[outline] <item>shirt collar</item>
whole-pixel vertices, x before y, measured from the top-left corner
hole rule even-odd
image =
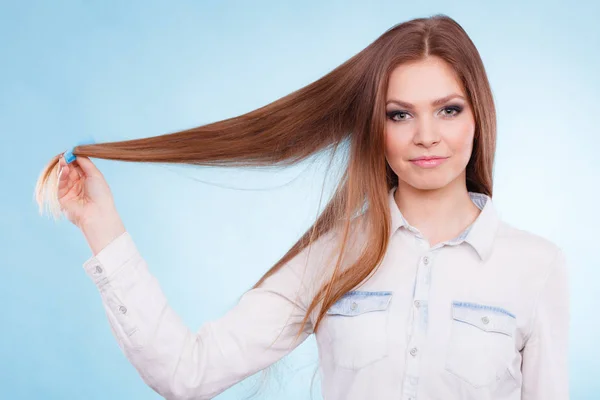
[[[470,244],[476,251],[481,259],[486,262],[492,252],[495,236],[500,222],[497,212],[491,198],[486,194],[474,192],[469,192],[470,197],[474,204],[482,210],[476,220],[459,235],[455,238],[443,243],[450,245],[457,245],[464,241]],[[389,192],[389,203],[391,215],[391,234],[401,227],[405,228],[420,236],[420,232],[409,224],[404,218],[395,201],[394,196],[397,186],[394,186]]]

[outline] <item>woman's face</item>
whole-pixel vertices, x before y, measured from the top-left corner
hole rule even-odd
[[[461,85],[451,67],[438,57],[430,57],[425,60],[401,65],[394,69],[390,77],[386,102],[385,149],[387,161],[399,179],[399,185],[408,185],[419,190],[432,190],[441,188],[460,179],[464,181],[467,165],[471,156],[475,127],[473,114]],[[439,157],[442,159],[416,161],[420,157]]]

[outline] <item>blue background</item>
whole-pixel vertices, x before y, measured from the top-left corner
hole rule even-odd
[[[149,1],[1,1],[0,6],[0,183],[0,305],[0,375],[1,399],[158,399],[121,353],[111,333],[97,291],[81,267],[91,253],[81,233],[66,220],[55,221],[40,217],[33,199],[34,182],[49,158],[90,135],[100,142],[159,135],[237,115],[259,107],[312,82],[367,46],[392,25],[417,17],[445,13],[458,21],[476,43],[487,69],[498,108],[498,141],[494,199],[504,220],[551,239],[564,248],[571,265],[572,317],[570,369],[573,399],[593,399],[600,391],[597,311],[600,305],[596,228],[600,222],[597,204],[600,169],[597,158],[600,27],[598,2],[535,1],[527,2],[434,1],[409,3],[398,1],[209,2]],[[294,242],[316,217],[325,170],[322,161],[282,170],[181,167],[94,160],[111,185],[122,218],[174,308],[192,329],[223,314]],[[310,381],[317,366],[316,346],[312,337],[271,371],[275,373],[256,399],[310,399]],[[218,399],[238,399],[251,393],[260,376],[255,376],[222,394]],[[318,378],[311,392],[320,399]]]

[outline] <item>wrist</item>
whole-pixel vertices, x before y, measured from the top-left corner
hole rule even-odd
[[[110,243],[125,232],[126,230],[124,225],[117,213],[108,215],[88,220],[81,224],[80,228],[85,237],[88,244],[94,256],[95,256]]]

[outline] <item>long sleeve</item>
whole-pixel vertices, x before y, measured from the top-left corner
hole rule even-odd
[[[310,323],[305,325],[299,340],[294,340],[306,311],[305,288],[298,273],[307,259],[296,257],[264,282],[260,287],[246,292],[237,305],[220,318],[206,323],[196,332],[192,332],[170,306],[156,278],[151,274],[145,261],[138,251],[129,233],[125,232],[82,266],[99,290],[112,331],[121,349],[146,383],[166,399],[210,399],[238,382],[277,361],[296,347],[313,332]]]
[[[564,255],[560,249],[549,271],[544,285],[539,294],[533,318],[531,333],[526,342],[523,350],[522,373],[523,377],[522,392],[522,400],[562,400],[569,399],[568,350],[569,327],[570,323],[568,277],[567,264]]]

